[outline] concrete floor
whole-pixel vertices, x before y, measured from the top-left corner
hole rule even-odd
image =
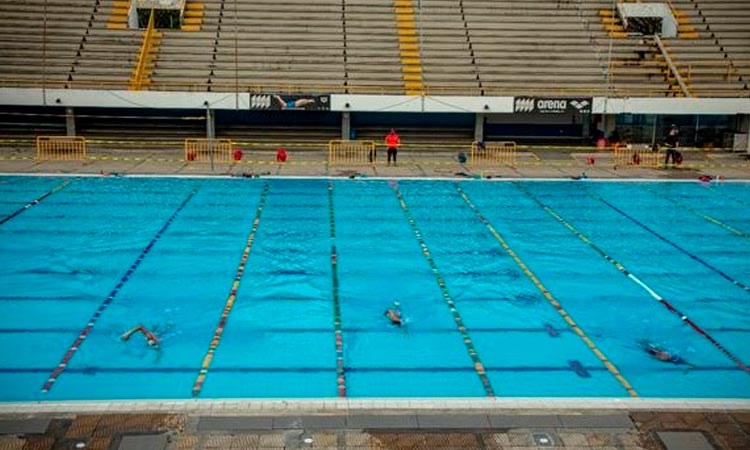
[[[333,450],[399,449],[463,449],[688,450],[750,450],[750,400],[685,403],[678,400],[633,403],[614,400],[577,400],[569,404],[542,398],[480,405],[438,401],[434,404],[361,400],[344,405],[324,400],[318,403],[250,401],[202,403],[157,402],[0,404],[0,450],[95,449],[105,450],[292,449],[308,448]],[[750,180],[750,162],[745,155],[719,152],[685,151],[685,163],[678,168],[613,167],[611,153],[532,149],[518,154],[518,167],[472,168],[457,162],[453,153],[411,154],[401,151],[398,166],[387,166],[382,160],[375,166],[329,166],[324,151],[293,151],[285,164],[275,163],[273,152],[257,152],[239,163],[187,163],[177,151],[134,151],[90,154],[86,161],[35,161],[32,149],[0,149],[0,173],[188,175],[385,177],[496,178],[567,178],[583,176],[593,179],[696,179],[703,174],[730,180]]]

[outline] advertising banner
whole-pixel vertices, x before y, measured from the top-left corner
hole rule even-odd
[[[270,94],[250,94],[250,109],[255,110],[297,110],[320,111],[330,111],[330,95],[292,95]]]
[[[525,97],[516,97],[514,101],[514,112],[521,114],[558,114],[575,113],[586,114],[591,113],[592,105],[592,98],[547,98]]]

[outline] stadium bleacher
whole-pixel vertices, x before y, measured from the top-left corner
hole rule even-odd
[[[612,2],[597,0],[422,0],[421,11],[416,11],[416,2],[400,3],[396,0],[321,0],[312,4],[306,0],[208,0],[197,2],[189,1],[190,26],[163,31],[148,89],[191,91],[262,91],[397,94],[405,94],[404,50],[399,48],[399,37],[404,34],[395,12],[413,10],[415,42],[420,58],[414,58],[425,92],[434,95],[512,95],[516,94],[642,96],[680,95],[659,51],[649,39],[611,31],[616,27],[600,15],[612,7]],[[115,15],[122,10],[123,0],[11,0],[0,3],[0,85],[33,88],[44,82],[48,87],[126,89],[138,57],[144,31],[122,28],[122,20],[114,27]],[[750,3],[742,0],[670,0],[681,25],[681,37],[663,40],[678,70],[690,88],[690,95],[724,97],[747,96],[750,71]]]

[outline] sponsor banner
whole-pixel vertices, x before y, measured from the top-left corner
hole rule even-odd
[[[516,97],[514,103],[514,112],[524,114],[555,114],[578,113],[591,113],[592,105],[592,98],[547,98],[525,97]]]
[[[330,95],[292,95],[270,94],[250,94],[250,109],[255,110],[298,110],[321,111],[326,111],[330,110]]]

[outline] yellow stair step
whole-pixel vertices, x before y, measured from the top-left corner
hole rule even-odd
[[[401,63],[406,66],[409,65],[421,65],[421,60],[418,58],[402,58]]]
[[[181,31],[191,32],[195,32],[200,31],[201,28],[200,25],[182,25],[181,27]]]
[[[603,24],[618,24],[620,23],[619,18],[611,17],[602,17],[601,20]]]
[[[112,9],[110,14],[113,15],[118,15],[127,16],[128,14],[128,8],[126,7],[122,8],[116,7]]]
[[[416,36],[416,30],[414,29],[403,29],[399,28],[397,31],[397,33],[401,36]]]
[[[416,50],[407,50],[401,49],[400,54],[401,59],[408,58],[419,58],[420,56],[420,52]]]
[[[396,7],[395,12],[397,15],[406,14],[411,14],[413,15],[415,11],[413,7]]]
[[[689,33],[679,33],[678,37],[680,38],[689,39],[695,39],[699,38],[699,33],[695,32],[691,32]]]
[[[598,15],[601,17],[613,17],[613,13],[612,10],[607,9],[607,10],[602,9],[598,11]]]
[[[620,39],[627,38],[627,33],[623,32],[610,32],[609,35],[609,37]]]
[[[420,73],[406,73],[402,75],[402,79],[405,81],[417,81],[421,82],[422,81],[422,77]]]
[[[407,21],[397,21],[396,25],[398,29],[416,29],[416,24],[413,20],[409,20]]]
[[[111,22],[107,24],[107,29],[127,29],[127,23],[113,23]]]
[[[202,17],[187,17],[183,19],[183,26],[186,25],[201,25],[202,21]]]
[[[402,49],[404,44],[413,43],[417,43],[419,39],[415,36],[399,36],[398,38],[399,44],[400,42]]]
[[[420,96],[424,93],[423,89],[412,89],[414,90],[407,89],[406,91],[405,89],[405,94],[411,96]]]
[[[606,31],[615,32],[624,32],[625,28],[621,25],[611,24],[607,24],[603,27]]]
[[[127,16],[113,16],[109,18],[109,23],[127,23]]]
[[[394,4],[396,8],[403,7],[413,7],[413,3],[412,0],[395,0],[394,3]]]
[[[123,8],[128,9],[130,5],[130,2],[126,0],[117,0],[113,2],[113,6],[116,8]]]
[[[407,73],[420,73],[423,71],[422,70],[421,66],[403,66],[402,68],[402,72]]]
[[[198,17],[202,18],[204,14],[202,10],[197,10],[199,11],[185,11],[184,13],[184,17],[187,18],[191,18]]]
[[[188,11],[204,10],[205,7],[203,3],[190,3],[186,4],[185,9]]]
[[[399,47],[401,51],[418,51],[420,46],[416,43],[400,43]]]

